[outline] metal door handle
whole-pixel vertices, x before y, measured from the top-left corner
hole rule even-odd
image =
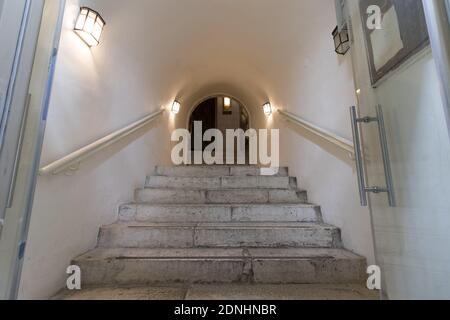
[[[365,179],[363,164],[363,159],[361,149],[361,142],[358,125],[358,118],[357,114],[356,107],[352,106],[350,109],[353,137],[355,153],[356,171],[357,171],[358,183],[360,199],[361,206],[368,206],[367,197]]]
[[[387,139],[385,129],[384,118],[381,106],[379,104],[376,108],[377,117],[368,117],[358,118],[357,110],[355,106],[351,107],[350,111],[354,145],[356,166],[361,206],[368,207],[368,202],[367,193],[373,193],[377,194],[382,193],[387,193],[388,197],[389,207],[395,207],[396,205],[393,184],[389,153]],[[384,169],[386,183],[386,187],[366,187],[363,155],[362,152],[360,131],[359,124],[368,124],[373,122],[377,122]]]

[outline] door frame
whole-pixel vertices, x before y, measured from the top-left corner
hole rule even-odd
[[[218,115],[217,104],[217,97],[214,98],[206,99],[193,109],[192,112],[189,117],[189,125],[188,130],[191,134],[191,141],[192,139],[191,148],[191,152],[197,152],[201,150],[195,150],[195,146],[194,142],[195,138],[194,127],[194,122],[198,120],[193,119],[193,116],[197,109],[205,103],[209,101],[210,101],[214,100],[214,104],[213,117],[214,125],[213,127],[208,129],[213,129],[217,127],[218,119],[217,120]],[[206,146],[204,141],[203,144],[201,152],[203,153]],[[204,128],[205,127],[202,128],[204,132],[207,130],[209,130]],[[202,132],[202,136],[203,138],[203,134]]]
[[[34,0],[31,14],[37,19],[28,32],[33,35],[30,41],[34,43],[33,47],[38,49],[32,52],[33,65],[22,72],[28,72],[31,77],[28,86],[21,86],[16,89],[20,93],[25,93],[28,97],[28,109],[23,126],[23,136],[21,140],[17,160],[17,175],[15,179],[12,192],[15,195],[10,207],[6,212],[4,228],[0,238],[0,270],[0,299],[17,299],[19,290],[22,269],[26,247],[36,184],[47,116],[61,32],[66,0]]]
[[[1,5],[3,10],[7,13],[7,17],[1,18],[0,25],[6,34],[0,34],[3,45],[2,53],[4,58],[1,68],[3,80],[0,89],[0,203],[0,236],[2,231],[2,226],[4,222],[6,208],[10,207],[12,195],[12,188],[14,177],[14,167],[17,162],[15,155],[17,155],[21,128],[21,123],[24,117],[27,101],[27,94],[22,88],[28,85],[31,75],[28,71],[33,62],[34,50],[37,34],[31,34],[31,24],[36,25],[38,21],[32,17],[31,12],[36,6],[32,6],[30,0],[23,0],[15,2],[10,0],[4,1]]]

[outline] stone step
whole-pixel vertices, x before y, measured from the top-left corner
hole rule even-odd
[[[82,283],[84,287],[104,285],[140,285],[182,283],[188,284],[197,283],[249,283],[272,284],[336,284],[363,283],[365,276],[366,260],[361,257],[342,249],[231,249],[96,249],[75,259],[72,264],[80,266],[82,273]]]
[[[101,228],[99,238],[99,247],[108,248],[194,248],[245,247],[262,247],[269,248],[292,247],[337,248],[341,246],[340,229],[323,224],[305,223],[281,223],[277,222],[263,223],[234,223],[153,223],[119,223]]]
[[[184,177],[162,176],[149,176],[146,180],[146,188],[170,188],[183,189],[187,188],[192,189],[244,189],[251,188],[280,189],[288,189],[297,187],[296,179],[288,177],[268,176],[247,176],[249,177],[239,176],[213,177]]]
[[[248,205],[238,204],[216,205],[201,204],[199,205],[174,205],[128,204],[120,207],[119,212],[119,217],[121,221],[128,222],[134,221],[141,222],[159,223],[170,222],[192,222],[196,223],[205,222],[267,222],[271,221],[288,222],[323,222],[320,207],[308,204],[276,204]]]
[[[156,167],[155,171],[155,175],[165,176],[188,177],[211,177],[234,176],[258,176],[262,175],[261,168],[254,166],[226,166],[228,165],[207,166],[201,165],[197,166],[194,165],[190,166],[160,166]],[[284,167],[280,167],[277,176],[288,176],[288,168]]]
[[[144,188],[136,191],[135,196],[135,201],[139,203],[166,204],[213,204],[236,203],[240,204],[244,203],[253,204],[276,203],[307,203],[307,196],[306,191],[281,189],[231,189],[209,190],[176,189],[154,188]]]

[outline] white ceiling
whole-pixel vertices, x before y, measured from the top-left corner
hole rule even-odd
[[[111,67],[133,72],[152,91],[155,102],[166,103],[177,96],[187,109],[197,100],[214,93],[227,93],[246,103],[250,109],[257,107],[269,99],[278,103],[285,103],[290,96],[297,101],[296,83],[306,80],[304,72],[315,53],[325,50],[327,55],[334,54],[331,32],[336,22],[334,14],[334,0],[126,0],[90,0],[91,6],[100,11],[107,23],[102,41],[103,55],[110,60]],[[314,34],[319,31],[326,34],[325,41],[315,41]]]

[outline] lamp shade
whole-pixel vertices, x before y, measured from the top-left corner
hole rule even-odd
[[[91,9],[86,7],[82,7],[79,14],[74,30],[80,37],[89,47],[93,47],[99,44],[103,29],[106,24],[104,20],[99,13]]]
[[[264,103],[263,109],[266,116],[270,116],[272,113],[272,107],[270,103],[269,102],[265,104]]]
[[[332,35],[334,40],[335,50],[336,54],[344,55],[349,51],[350,47],[350,42],[349,33],[347,27],[343,28],[340,32],[338,27],[336,27],[333,31]]]
[[[231,115],[232,113],[232,99],[228,97],[224,97],[223,104],[223,114],[227,115]]]
[[[224,97],[224,108],[228,110],[229,109],[231,108],[231,98],[227,97]]]

